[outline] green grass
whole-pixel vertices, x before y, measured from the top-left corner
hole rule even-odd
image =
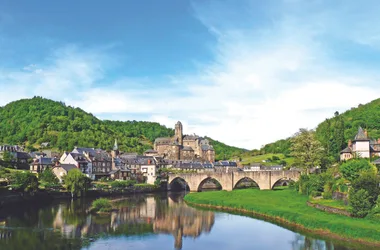
[[[380,223],[366,219],[353,218],[335,214],[330,214],[311,207],[307,206],[308,197],[301,195],[290,189],[261,191],[256,189],[246,189],[244,190],[235,190],[230,192],[224,191],[195,193],[191,193],[185,196],[185,201],[195,204],[200,204],[216,206],[222,206],[228,208],[239,209],[243,209],[272,217],[281,218],[293,224],[303,226],[307,229],[312,230],[321,230],[325,233],[332,233],[346,239],[353,239],[366,241],[370,242],[380,244]]]
[[[287,165],[287,166],[291,166],[294,162],[294,158],[290,157],[286,158],[283,154],[274,154],[270,153],[268,154],[253,156],[242,155],[242,164],[247,165],[253,163],[261,163],[261,164],[266,166],[277,165],[282,160],[286,161]],[[264,162],[263,161],[263,160],[267,160],[269,158],[273,158],[271,157],[276,156],[280,158],[280,161]]]
[[[313,199],[308,202],[315,204],[318,204],[335,208],[342,209],[348,211],[349,209],[350,208],[346,205],[345,205],[343,201],[339,200],[335,200],[317,199]]]

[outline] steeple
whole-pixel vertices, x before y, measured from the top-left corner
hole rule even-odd
[[[115,151],[119,150],[118,149],[117,139],[115,139],[115,141],[113,149]]]

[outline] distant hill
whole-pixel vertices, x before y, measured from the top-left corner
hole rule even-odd
[[[334,117],[325,120],[317,126],[316,131],[317,136],[331,156],[337,157],[340,151],[346,147],[348,140],[353,139],[358,131],[359,126],[367,130],[370,138],[375,139],[380,138],[380,98],[363,105],[361,104],[357,107],[340,114],[336,112]]]
[[[174,130],[166,127],[158,123],[142,121],[119,121],[101,120],[79,108],[68,106],[62,102],[58,102],[40,97],[35,97],[31,99],[24,99],[12,102],[3,107],[0,107],[0,143],[15,144],[22,144],[31,150],[38,148],[44,142],[50,142],[50,147],[61,151],[66,150],[72,150],[74,146],[102,148],[107,150],[111,150],[116,138],[121,151],[142,153],[153,146],[153,141],[158,137],[168,137],[174,135]],[[240,149],[235,147],[231,147],[210,138],[211,143],[215,146],[216,156],[218,159],[225,154],[230,155]]]

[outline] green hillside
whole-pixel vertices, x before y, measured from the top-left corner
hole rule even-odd
[[[236,147],[230,146],[227,145],[223,143],[208,137],[206,137],[209,141],[212,146],[213,144],[214,149],[216,153],[216,160],[223,160],[236,158],[243,153],[248,151],[248,150]]]
[[[335,113],[334,117],[330,118],[319,124],[316,130],[317,138],[320,140],[330,156],[337,157],[340,151],[346,147],[348,140],[353,139],[358,131],[359,126],[368,130],[368,134],[370,138],[375,139],[380,138],[380,99],[377,99],[367,104],[360,105],[341,114]]]
[[[121,151],[141,153],[152,147],[154,139],[158,137],[174,136],[174,130],[161,125],[157,123],[141,121],[118,121],[100,120],[91,114],[86,112],[81,109],[65,105],[63,102],[58,102],[39,97],[35,97],[31,99],[23,99],[10,103],[3,107],[0,107],[0,143],[15,144],[23,144],[30,150],[37,149],[42,142],[49,142],[51,147],[61,151],[66,150],[72,150],[74,146],[102,148],[108,150],[112,149],[115,139],[117,139]],[[215,141],[216,156],[236,151],[237,148],[226,145]],[[210,142],[215,142],[211,138]]]

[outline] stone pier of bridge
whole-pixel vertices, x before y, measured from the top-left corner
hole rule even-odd
[[[210,179],[214,179],[219,182],[223,190],[229,191],[233,190],[240,181],[246,178],[250,179],[255,182],[259,186],[260,190],[267,190],[272,189],[277,182],[282,180],[297,181],[300,175],[298,171],[289,170],[287,171],[251,171],[223,173],[212,172],[196,173],[173,174],[169,174],[168,179],[168,188],[170,189],[172,182],[179,178],[186,182],[191,192],[195,192],[200,191],[204,182]]]

